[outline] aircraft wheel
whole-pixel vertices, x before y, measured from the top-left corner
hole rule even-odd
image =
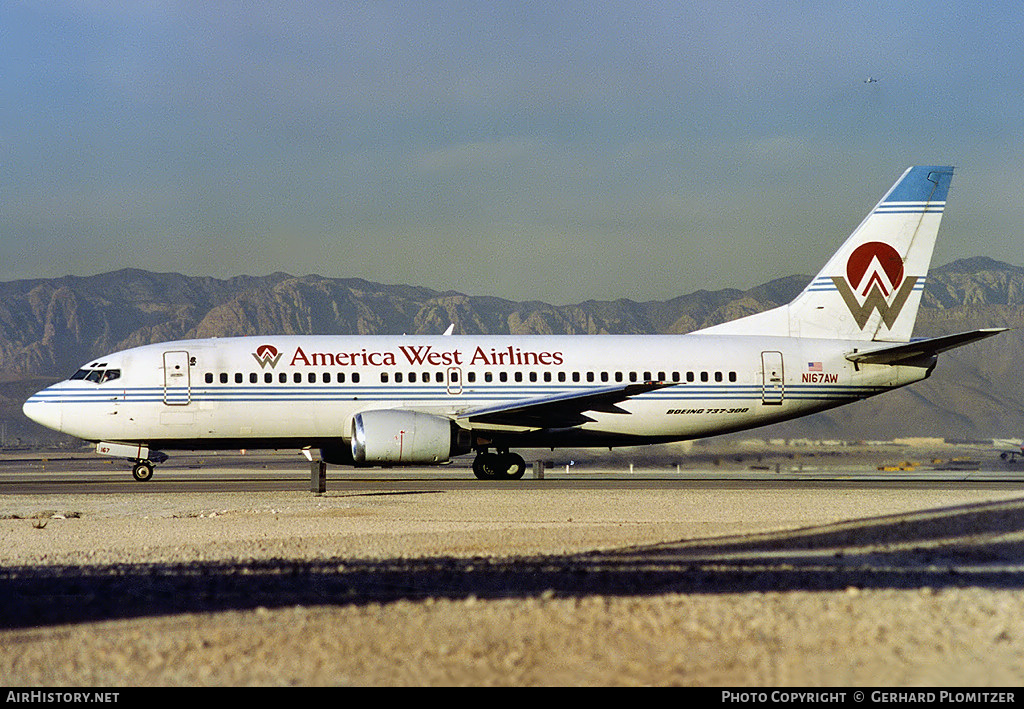
[[[513,480],[522,478],[525,472],[526,464],[522,456],[515,453],[485,453],[479,453],[474,461],[473,470],[476,477],[482,480]]]
[[[490,453],[482,452],[477,455],[472,465],[474,474],[479,480],[493,480],[497,478],[498,474],[498,467],[496,464],[498,456]]]
[[[503,479],[521,479],[525,473],[526,463],[522,456],[515,453],[507,453],[499,456],[500,464],[500,477]]]
[[[148,461],[139,461],[134,465],[132,472],[133,477],[138,481],[143,482],[150,480],[153,476],[154,468],[152,464]]]

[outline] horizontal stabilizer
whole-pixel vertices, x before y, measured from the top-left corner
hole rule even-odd
[[[509,403],[504,405],[469,411],[458,417],[471,423],[536,428],[575,426],[595,420],[582,413],[588,411],[627,414],[617,404],[637,395],[675,385],[671,382],[646,382],[619,386],[609,387]]]
[[[957,334],[892,345],[875,349],[853,352],[846,355],[847,359],[856,363],[895,365],[923,357],[927,357],[995,335],[1006,330],[1008,328],[986,328]]]

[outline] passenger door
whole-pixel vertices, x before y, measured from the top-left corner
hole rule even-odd
[[[766,351],[761,353],[762,363],[762,405],[782,405],[784,397],[784,374],[782,353],[777,351]]]
[[[189,353],[184,351],[168,351],[163,354],[164,372],[164,391],[163,400],[166,405],[175,406],[184,406],[189,404],[191,400],[190,381],[190,362]]]

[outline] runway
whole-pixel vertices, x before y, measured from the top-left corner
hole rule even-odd
[[[993,455],[986,461],[936,459],[927,453],[916,457],[931,461],[903,470],[879,470],[884,465],[858,455],[825,462],[761,459],[755,464],[743,460],[703,467],[662,464],[603,466],[592,463],[577,465],[547,465],[539,475],[534,465],[520,481],[478,481],[472,474],[469,457],[444,466],[383,469],[328,467],[327,490],[337,492],[373,490],[383,487],[400,491],[516,489],[529,490],[664,490],[777,488],[782,489],[927,489],[1010,490],[1024,488],[1024,465],[1007,465]],[[289,492],[310,490],[311,466],[299,453],[272,453],[240,454],[236,451],[178,455],[158,467],[152,481],[138,482],[131,477],[130,462],[84,453],[7,454],[0,456],[0,494],[104,493]]]

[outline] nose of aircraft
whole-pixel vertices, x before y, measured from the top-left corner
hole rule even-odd
[[[23,406],[23,413],[31,420],[48,428],[58,431],[62,431],[62,405],[55,401],[48,401],[40,396],[42,392],[29,398]]]

